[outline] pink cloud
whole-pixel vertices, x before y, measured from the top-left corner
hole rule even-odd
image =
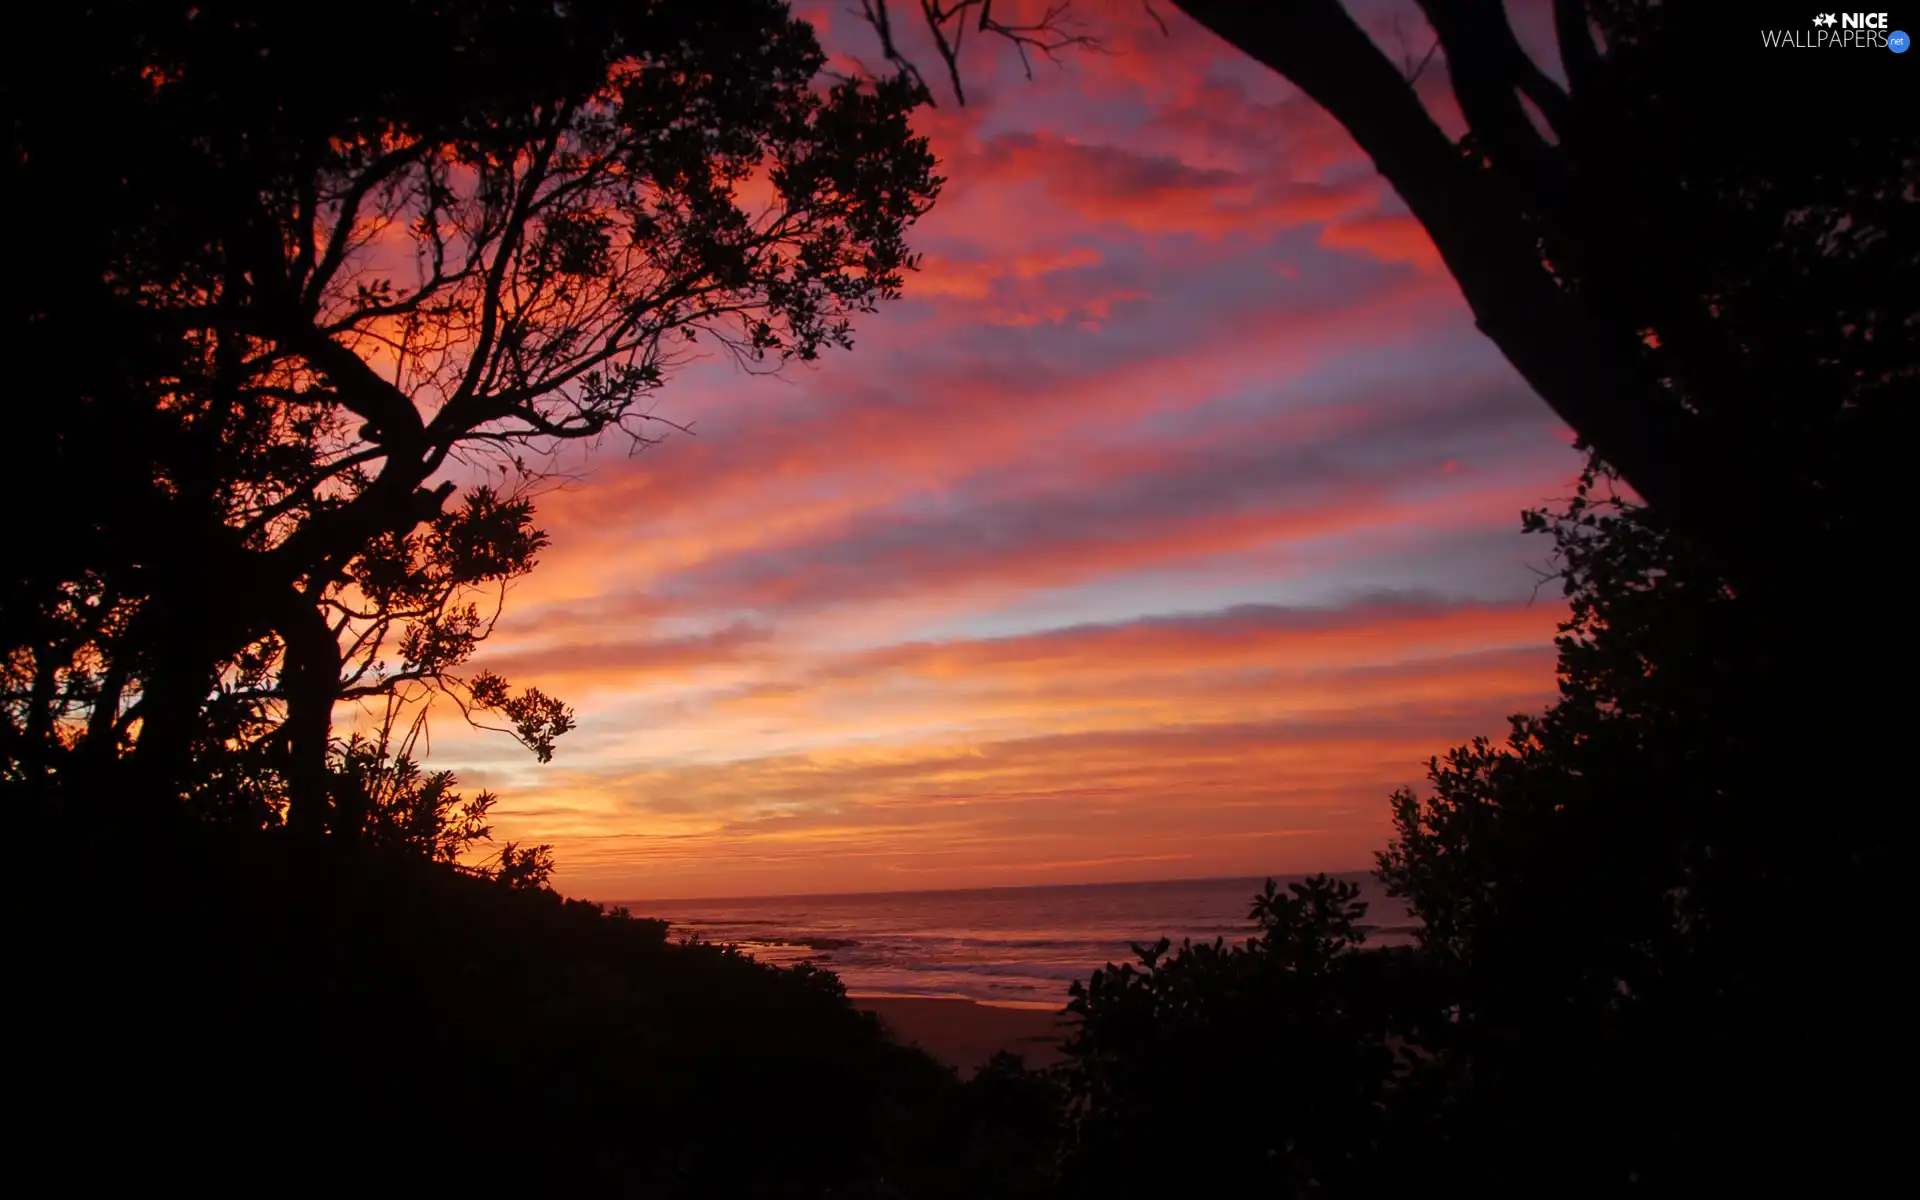
[[[1379,190],[1370,182],[1332,184],[1307,180],[1276,179],[1218,167],[1196,167],[1176,157],[1146,154],[1114,145],[1085,143],[1054,134],[1022,132],[994,137],[974,151],[956,156],[948,170],[966,173],[972,188],[1013,189],[1031,185],[1051,204],[1085,222],[1116,225],[1147,235],[1193,234],[1208,237],[1253,233],[1265,236],[1289,226],[1332,220],[1371,206]]]
[[[631,460],[605,453],[540,505],[554,542],[479,661],[574,699],[583,720],[550,768],[454,726],[439,756],[503,793],[502,833],[557,843],[565,888],[603,898],[1060,881],[1361,867],[1385,834],[1385,796],[1434,753],[1552,695],[1553,604],[1531,604],[1522,547],[1471,571],[1415,553],[1514,528],[1516,511],[1553,493],[1577,465],[1559,432],[1479,339],[1428,242],[1339,127],[1291,88],[1176,15],[1167,39],[1134,9],[1099,11],[1111,54],[1080,56],[1027,82],[1003,62],[983,77],[969,104],[918,113],[951,183],[914,240],[926,259],[903,301],[860,323],[856,350],[768,381],[697,363],[662,394],[661,413],[698,429]],[[815,4],[836,62],[877,59],[855,19]],[[1311,588],[1372,600],[1221,606],[1208,588],[1280,596]],[[1417,593],[1373,594],[1381,562],[1397,553]],[[1451,120],[1438,62],[1420,89]]]
[[[1318,244],[1332,249],[1359,252],[1384,263],[1406,263],[1425,271],[1440,271],[1443,266],[1438,253],[1424,227],[1410,215],[1379,214],[1340,219],[1326,226],[1319,235]]]

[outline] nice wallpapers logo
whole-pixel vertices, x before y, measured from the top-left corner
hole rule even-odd
[[[1811,28],[1762,30],[1763,46],[1770,48],[1815,49],[1888,49],[1897,54],[1904,54],[1910,45],[1909,36],[1903,31],[1889,29],[1888,13],[1817,13],[1811,19]]]

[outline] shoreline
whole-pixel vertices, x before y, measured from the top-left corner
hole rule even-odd
[[[1057,1014],[1063,1011],[1067,1001],[1053,1002],[1000,999],[982,999],[954,993],[898,992],[861,990],[848,992],[849,998],[859,1006],[868,1000],[883,1000],[887,1001],[906,1000],[961,1001],[986,1008],[1051,1013]]]
[[[1071,1031],[1072,1018],[1064,1017],[1056,1006],[1039,1007],[1017,1002],[996,1004],[963,997],[914,996],[863,994],[849,997],[858,1010],[874,1013],[897,1041],[914,1045],[967,1078],[996,1053],[1004,1050],[1020,1056],[1029,1068],[1050,1067],[1061,1060],[1060,1045]]]

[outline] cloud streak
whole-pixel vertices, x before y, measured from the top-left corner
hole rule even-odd
[[[551,766],[535,767],[509,745],[439,721],[435,759],[502,793],[500,832],[557,844],[564,889],[606,899],[1140,878],[1364,867],[1386,833],[1386,793],[1417,778],[1426,757],[1550,696],[1556,605],[1533,597],[1544,548],[1523,543],[1516,514],[1561,492],[1577,466],[1567,435],[1477,334],[1427,239],[1336,126],[1285,84],[1176,20],[1173,35],[1121,30],[1112,55],[1076,57],[1068,71],[986,79],[971,107],[922,114],[952,184],[915,239],[926,259],[901,302],[861,324],[857,350],[771,381],[696,362],[667,391],[661,413],[697,429],[637,457],[560,464],[579,480],[541,500],[553,544],[477,663],[568,696],[583,718]]]

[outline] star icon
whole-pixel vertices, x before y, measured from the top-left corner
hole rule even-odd
[[[1811,22],[1816,26],[1825,26],[1830,27],[1836,24],[1836,18],[1833,13],[1816,15]]]

